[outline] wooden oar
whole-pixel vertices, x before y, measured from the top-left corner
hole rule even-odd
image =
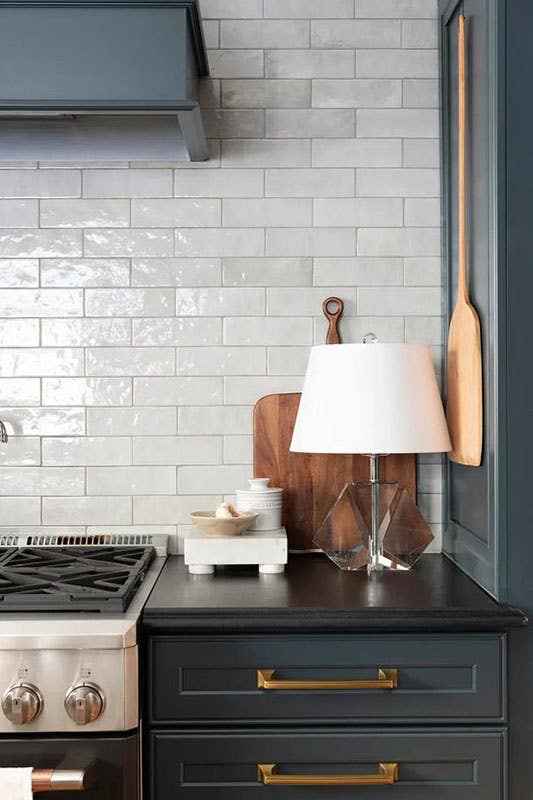
[[[461,14],[458,20],[458,87],[458,219],[459,241],[459,272],[456,304],[450,322],[448,342],[447,403],[447,419],[453,449],[447,456],[456,463],[472,466],[479,466],[481,462],[483,428],[481,338],[479,317],[469,298],[467,280],[466,192],[466,65],[465,20]]]

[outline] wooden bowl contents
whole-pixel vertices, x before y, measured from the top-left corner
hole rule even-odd
[[[205,511],[198,511],[190,514],[190,518],[193,524],[197,525],[206,534],[212,536],[236,536],[245,532],[253,523],[258,515],[254,512],[241,512],[238,517],[224,518],[216,518],[215,512]]]

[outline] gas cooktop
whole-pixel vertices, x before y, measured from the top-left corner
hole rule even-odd
[[[154,547],[96,547],[11,547],[0,550],[0,612],[25,611],[37,612],[66,611],[123,612],[129,605],[155,556]]]

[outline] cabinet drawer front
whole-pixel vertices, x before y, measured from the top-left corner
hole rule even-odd
[[[504,731],[462,732],[455,730],[349,730],[342,731],[298,730],[282,733],[252,730],[221,733],[153,732],[150,741],[152,800],[209,800],[216,795],[217,800],[266,800],[270,797],[299,800],[377,800],[500,800],[503,794],[503,754],[505,738]],[[262,779],[266,766],[281,781],[291,780],[291,785],[265,785]],[[388,777],[396,781],[390,785],[379,784]],[[362,782],[354,786],[356,778]]]
[[[189,724],[213,724],[229,720],[286,722],[304,720],[342,722],[431,720],[436,721],[467,720],[500,721],[504,718],[503,660],[505,640],[501,635],[423,635],[330,636],[192,637],[153,637],[150,648],[151,722],[158,724],[173,724],[185,721]]]

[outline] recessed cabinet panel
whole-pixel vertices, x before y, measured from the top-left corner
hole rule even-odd
[[[151,640],[151,673],[150,716],[154,724],[204,724],[208,722],[317,720],[340,721],[431,719],[436,720],[502,720],[505,714],[502,667],[505,640],[500,635],[482,634],[475,636],[425,634],[421,635],[326,636],[200,637],[156,637]]]
[[[207,800],[216,794],[217,800],[264,800],[269,797],[300,800],[359,800],[385,800],[390,797],[396,800],[501,800],[503,788],[502,761],[505,733],[500,730],[477,732],[429,729],[375,731],[362,729],[330,732],[319,729],[280,732],[264,731],[232,731],[221,733],[153,732],[150,739],[151,778],[151,797],[155,800]],[[291,785],[264,785],[261,772],[280,780],[289,780]],[[384,784],[387,773],[394,776],[394,783]]]

